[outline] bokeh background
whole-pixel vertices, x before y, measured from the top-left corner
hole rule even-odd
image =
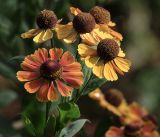
[[[4,0],[0,0],[0,75],[0,137],[26,137],[30,136],[27,130],[24,130],[23,124],[21,121],[21,113],[27,113],[34,123],[37,130],[41,131],[42,127],[38,123],[43,120],[43,104],[36,101],[34,101],[34,96],[28,95],[23,88],[23,84],[19,83],[16,78],[16,73],[20,68],[19,66],[21,61],[14,56],[24,56],[29,54],[39,47],[48,46],[43,44],[39,46],[35,44],[32,40],[24,40],[20,38],[20,34],[36,26],[35,19],[37,13],[45,8],[54,10],[59,18],[63,18],[63,22],[65,23],[70,19],[69,8],[71,6],[77,7],[84,11],[87,11],[95,5],[101,6],[107,9],[111,12],[112,21],[116,22],[117,25],[115,29],[120,32],[123,36],[122,48],[124,49],[132,63],[131,71],[123,77],[121,77],[117,82],[107,82],[102,88],[104,92],[111,88],[115,88],[123,92],[129,102],[137,101],[149,110],[152,114],[156,115],[160,122],[160,108],[159,110],[160,102],[160,0],[83,0]],[[101,108],[93,101],[86,96],[80,99],[78,103],[80,106],[82,117],[89,118],[92,122],[92,126],[88,126],[89,132],[87,134],[91,137],[101,137],[106,129],[105,128],[106,119],[107,119],[106,111]],[[56,46],[60,47],[66,45],[56,40],[55,41]],[[94,132],[97,127],[98,131]],[[102,125],[104,126],[97,126]]]

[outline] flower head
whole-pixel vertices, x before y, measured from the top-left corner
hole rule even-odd
[[[25,58],[21,65],[23,71],[18,71],[17,73],[17,77],[19,81],[26,82],[24,86],[26,90],[30,93],[36,93],[38,100],[43,101],[53,101],[57,99],[58,98],[58,94],[58,90],[62,96],[70,96],[74,86],[74,88],[79,88],[83,82],[83,74],[81,71],[81,65],[75,61],[74,57],[68,52],[65,52],[63,55],[63,51],[62,49],[54,48],[50,49],[48,54],[47,49],[42,48],[44,49],[39,49],[35,51],[35,53],[30,55]]]
[[[57,19],[57,17],[53,11],[49,10],[44,9],[46,10],[41,11],[38,15],[36,19],[36,21],[38,28],[29,30],[29,31],[22,34],[21,35],[22,38],[33,38],[33,41],[37,43],[41,43],[46,41],[52,38],[53,37],[53,33],[52,30],[54,30],[59,22],[61,21]]]
[[[121,34],[117,32],[110,28],[114,26],[115,26],[115,22],[114,24],[111,20],[111,16],[110,12],[102,7],[98,6],[94,6],[89,12],[95,19],[97,24],[99,25],[100,30],[110,34],[116,39],[118,40],[122,40],[123,38]]]
[[[94,43],[95,44],[91,46],[86,44],[79,44],[78,49],[78,51],[82,59],[83,60],[84,60],[86,65],[91,68],[93,69],[93,73],[98,77],[101,78],[105,78],[110,81],[114,81],[118,79],[118,77],[117,73],[121,75],[124,75],[124,72],[128,72],[130,68],[130,61],[126,59],[124,59],[125,55],[121,49],[118,43],[118,42],[111,38],[106,38],[104,39],[103,39]]]
[[[71,7],[70,10],[71,12],[74,16],[73,21],[68,23],[69,24],[63,25],[58,25],[58,27],[56,29],[57,35],[59,39],[63,39],[66,43],[73,43],[78,37],[79,36],[82,40],[92,42],[92,41],[97,39],[101,34],[99,34],[103,32],[100,32],[96,25],[96,22],[94,17],[89,13],[83,12],[77,8]],[[104,32],[103,35],[105,35]]]

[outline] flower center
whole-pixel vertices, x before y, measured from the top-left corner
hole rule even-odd
[[[83,13],[80,13],[74,17],[73,22],[73,26],[77,32],[83,34],[83,33],[87,33],[91,32],[94,28],[96,24],[95,20],[93,16],[91,14],[82,12]]]
[[[97,24],[106,24],[104,23],[108,24],[111,19],[110,12],[107,10],[101,7],[97,6],[94,7],[90,10],[90,14],[94,17]]]
[[[97,47],[97,52],[101,59],[105,60],[103,61],[108,61],[112,60],[117,57],[117,56],[119,52],[119,46],[116,41],[115,41],[111,39],[105,39],[101,41],[100,41]]]
[[[122,94],[118,91],[115,89],[111,89],[105,93],[105,99],[114,106],[118,107],[118,105],[119,107],[122,102],[124,98]]]
[[[53,11],[48,10],[44,10],[42,11],[41,11],[39,15],[37,17],[37,24],[40,29],[50,29],[54,27],[56,25],[57,21],[57,17]]]
[[[124,134],[128,137],[136,137],[140,136],[141,132],[142,125],[139,123],[133,123],[135,124],[126,125],[124,129]]]
[[[48,80],[56,80],[54,79],[60,78],[62,71],[62,69],[59,63],[51,60],[49,60],[45,62],[41,65],[40,69],[40,73],[42,77]]]

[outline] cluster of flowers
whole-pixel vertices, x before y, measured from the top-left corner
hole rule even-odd
[[[113,126],[109,128],[109,130],[105,133],[105,137],[160,137],[160,135],[157,130],[157,126],[158,126],[156,118],[152,115],[149,114],[146,109],[142,108],[140,105],[135,102],[128,104],[123,95],[121,92],[115,89],[112,89],[103,94],[99,88],[89,94],[89,97],[97,101],[101,107],[102,107],[110,111],[114,114],[119,117],[119,122],[120,120],[121,127],[117,127]]]
[[[22,38],[33,38],[33,41],[37,43],[42,43],[52,39],[53,35],[59,39],[64,41],[65,43],[70,44],[74,42],[78,39],[81,39],[77,49],[80,56],[81,60],[85,62],[86,66],[92,69],[93,74],[100,78],[105,78],[109,81],[114,81],[118,79],[118,75],[116,74],[124,75],[124,72],[128,72],[130,68],[130,61],[124,58],[125,54],[122,50],[120,46],[120,42],[122,41],[122,35],[111,28],[116,25],[111,21],[111,17],[109,11],[99,6],[95,6],[88,12],[83,12],[77,8],[71,7],[70,10],[74,17],[72,21],[65,25],[61,24],[61,19],[59,20],[53,11],[47,10],[42,10],[37,17],[36,22],[38,27],[22,34],[21,35]],[[73,88],[79,88],[83,83],[83,74],[81,70],[81,64],[77,62],[75,58],[69,51],[63,52],[63,49],[59,48],[54,48],[48,49],[44,48],[40,48],[32,54],[27,56],[22,63],[21,66],[23,70],[17,72],[17,77],[19,81],[26,82],[24,86],[26,90],[30,93],[36,93],[37,97],[39,101],[53,101],[59,98],[59,93],[63,96],[71,96],[71,92],[73,91]]]

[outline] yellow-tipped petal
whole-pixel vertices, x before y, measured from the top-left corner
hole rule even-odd
[[[52,38],[53,36],[53,32],[49,29],[47,30],[46,30],[42,38],[42,39],[44,42]]]
[[[89,57],[85,58],[85,63],[87,66],[91,68],[96,64],[99,59],[100,58],[96,56],[94,57],[87,56]]]
[[[97,61],[99,62],[94,66],[93,67],[93,72],[97,77],[102,78],[104,77],[104,73],[103,75],[104,69],[104,63],[101,59],[101,61]]]
[[[82,57],[93,56],[97,55],[97,53],[95,49],[89,47],[88,45],[84,44],[79,44],[78,47],[78,52]]]
[[[41,43],[44,42],[43,39],[43,37],[45,33],[45,31],[41,31],[38,35],[34,37],[33,41],[37,43]]]
[[[109,61],[108,63],[105,64],[104,71],[104,76],[107,80],[112,81],[114,81],[118,79],[118,77],[113,68],[112,63],[111,65]]]
[[[125,54],[121,48],[118,50],[120,50],[118,56],[121,57],[125,57]]]
[[[111,21],[108,23],[108,26],[112,27],[116,26],[116,23],[115,23]]]
[[[73,29],[69,35],[64,39],[64,42],[69,43],[67,44],[75,42],[77,38],[77,34],[78,35],[76,31]]]
[[[81,14],[81,10],[77,8],[73,7],[70,7],[70,12],[75,15],[79,14],[80,12]]]
[[[114,61],[118,68],[122,70],[124,72],[128,72],[128,71],[130,68],[131,64],[129,60],[119,57],[118,57],[114,59]]]
[[[21,37],[25,39],[26,38],[31,38],[38,34],[40,31],[39,29],[32,29],[27,32],[21,34]]]

